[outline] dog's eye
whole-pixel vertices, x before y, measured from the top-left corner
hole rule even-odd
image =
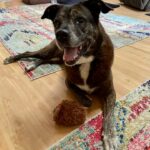
[[[75,19],[75,23],[78,24],[83,24],[85,21],[85,19],[81,17],[79,17]]]
[[[54,23],[53,21],[55,28],[56,28],[60,27],[61,23],[59,20],[54,20]]]

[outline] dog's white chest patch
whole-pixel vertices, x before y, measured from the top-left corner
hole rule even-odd
[[[79,67],[81,78],[83,79],[84,83],[83,85],[77,85],[79,88],[89,93],[91,93],[97,88],[90,88],[87,83],[87,80],[89,76],[91,64],[91,62],[89,62],[87,63],[81,64],[80,69]]]
[[[84,81],[85,84],[89,75],[90,67],[91,63],[85,63],[86,64],[82,64],[80,67],[80,73],[81,77]]]

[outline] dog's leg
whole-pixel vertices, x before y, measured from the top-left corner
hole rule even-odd
[[[58,60],[62,62],[62,51],[60,51],[56,45],[55,41],[56,40],[52,41],[49,45],[42,49],[38,51],[32,52],[25,52],[21,54],[19,54],[15,56],[11,56],[7,58],[4,60],[4,64],[9,64],[20,60],[25,58],[29,58],[29,57],[41,59],[41,61],[38,61],[34,63],[36,64],[32,67],[30,68],[36,68],[34,67],[38,66],[43,63],[49,62],[50,60],[55,58],[56,59],[60,59]]]
[[[25,67],[25,72],[27,72],[31,71],[35,69],[42,64],[43,64],[43,60],[39,59],[38,60],[34,60],[34,62],[28,66]],[[27,59],[27,61],[28,61],[28,60]]]
[[[25,61],[28,61],[27,57],[28,58],[32,57],[35,58],[40,58],[41,60],[40,56],[41,54],[38,53],[40,52],[41,53],[42,50],[44,53],[44,49],[39,50],[41,51],[29,52],[25,52],[20,54],[14,55],[16,56],[11,56],[5,59],[3,62],[5,65],[8,64],[18,61],[22,59]]]
[[[25,71],[26,72],[27,72],[31,71],[35,69],[42,64],[63,64],[63,60],[59,58],[51,58],[50,60],[40,59],[34,61],[33,64],[32,64],[28,66],[26,66]]]
[[[105,100],[103,107],[104,122],[103,123],[103,136],[104,146],[105,150],[118,150],[117,148],[117,144],[115,132],[115,128],[114,115],[114,111],[116,96],[114,89],[112,89],[112,90],[109,94]]]
[[[86,93],[81,90],[75,85],[70,82],[66,79],[66,84],[68,88],[72,91],[73,91],[73,92],[77,97],[78,101],[84,106],[86,107],[90,107],[92,105],[92,101],[86,94]]]

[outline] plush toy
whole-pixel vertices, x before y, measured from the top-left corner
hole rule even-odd
[[[86,111],[84,107],[79,104],[79,103],[75,101],[63,100],[62,103],[57,106],[56,107],[54,110],[54,117],[53,115],[54,120],[58,125],[71,126],[79,125],[83,123],[84,123],[84,122],[86,118]]]

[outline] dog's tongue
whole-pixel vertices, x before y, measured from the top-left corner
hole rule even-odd
[[[78,56],[78,47],[73,47],[75,48],[68,48],[64,49],[63,61],[64,60],[66,62],[70,62],[75,60]]]

